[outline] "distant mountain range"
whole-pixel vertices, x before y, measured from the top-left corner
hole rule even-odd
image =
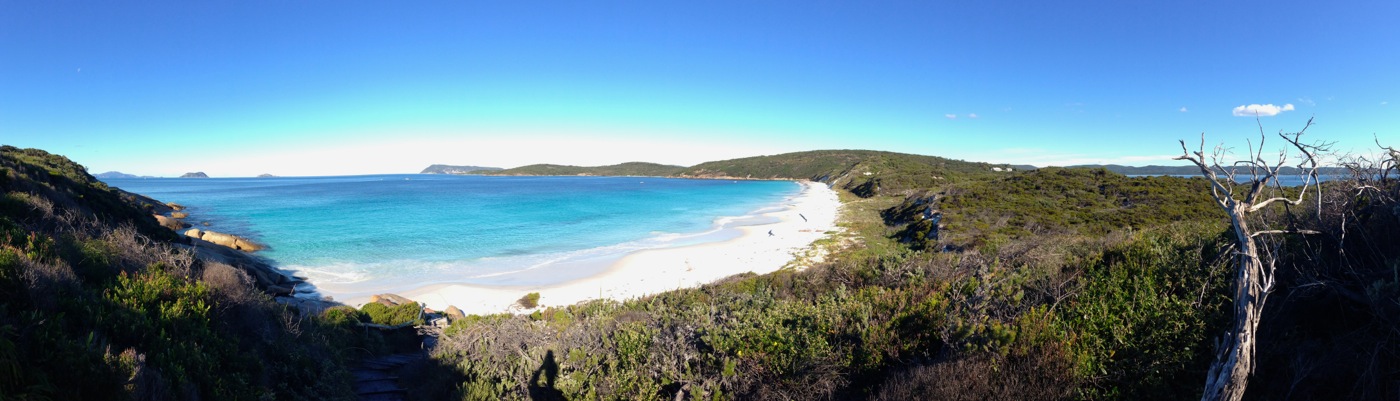
[[[1144,166],[1140,167],[1116,165],[1076,165],[1069,168],[1103,168],[1116,173],[1127,175],[1184,175],[1195,176],[1201,174],[1196,166]],[[1323,167],[1318,170],[1319,175],[1341,175],[1350,173],[1347,169],[1340,167]],[[1302,170],[1295,167],[1284,167],[1278,174],[1285,175],[1296,175],[1301,174]],[[1247,174],[1249,170],[1242,168],[1236,169],[1237,174]]]
[[[487,172],[488,175],[558,176],[671,176],[684,171],[687,167],[680,166],[641,162],[630,162],[613,165],[585,167],[578,166],[547,164],[537,164],[496,171]]]
[[[420,174],[475,174],[489,172],[500,171],[504,169],[497,167],[465,166],[461,166],[438,164],[433,164],[421,171]]]

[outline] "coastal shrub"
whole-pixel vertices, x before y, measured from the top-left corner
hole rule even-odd
[[[913,400],[925,399],[930,400],[1060,400],[1070,398],[1078,384],[1066,355],[1056,348],[1038,348],[1036,353],[1003,355],[992,353],[977,353],[926,365],[916,365],[891,373],[871,400],[880,401]]]
[[[252,303],[265,298],[266,294],[256,289],[253,284],[253,279],[245,271],[223,263],[205,263],[200,276],[201,281],[209,287],[212,293],[226,300],[226,304],[232,305]]]
[[[1219,225],[1175,225],[1173,230],[1161,230],[1135,235],[1131,239],[1079,261],[1084,268],[1078,294],[1060,309],[1059,330],[1075,334],[1075,349],[1080,355],[1080,374],[1097,384],[1083,389],[1086,398],[1121,397],[1132,399],[1155,398],[1180,399],[1200,396],[1200,380],[1213,353],[1212,340],[1223,328],[1228,309],[1228,269],[1217,256],[1227,242]]]
[[[387,306],[376,302],[371,302],[362,306],[361,310],[371,323],[392,326],[407,324],[419,325],[423,324],[422,315],[422,306],[416,302],[413,302],[391,306]]]
[[[536,308],[539,304],[540,294],[537,292],[533,292],[525,295],[520,298],[517,302],[518,305],[526,309],[531,309]]]
[[[944,229],[940,231],[939,243],[957,246],[981,246],[1002,243],[1009,239],[1052,234],[1075,234],[1099,236],[1115,231],[1158,227],[1175,222],[1210,218],[1223,219],[1224,215],[1207,195],[1209,191],[1206,180],[1164,176],[1146,177],[1129,177],[1102,169],[1068,168],[1045,168],[994,179],[966,181],[946,186],[937,197],[923,192],[910,195],[901,205],[888,209],[883,213],[886,221],[896,223],[925,221],[921,215],[930,208],[942,213]],[[900,232],[898,236],[908,242],[921,232],[926,234],[929,227],[920,226]],[[923,241],[914,241],[915,246],[929,248]]]
[[[0,399],[277,399],[300,400],[353,399],[342,350],[327,343],[328,325],[318,324],[316,318],[276,305],[266,295],[238,291],[245,282],[219,267],[208,267],[170,241],[178,239],[168,230],[155,226],[148,212],[86,174],[84,169],[60,156],[0,146],[0,193],[13,195],[0,198]],[[217,285],[200,282],[206,272]]]
[[[931,372],[956,372],[976,396],[1036,399],[1075,397],[1099,399],[1197,386],[1200,350],[1208,349],[1211,313],[1186,308],[1200,296],[1201,284],[1224,281],[1204,274],[1218,226],[1185,224],[1106,240],[1047,241],[1001,247],[1004,253],[985,257],[974,254],[935,253],[853,259],[847,254],[805,271],[739,276],[694,289],[682,289],[620,304],[601,302],[542,310],[539,317],[509,316],[456,324],[443,339],[440,358],[453,362],[465,378],[458,394],[490,394],[495,397],[526,398],[541,391],[537,383],[532,391],[530,377],[552,352],[558,374],[553,389],[568,398],[616,398],[643,399],[685,397],[717,399],[788,398],[897,398],[908,391],[937,393],[927,383],[900,388],[893,377],[932,378]],[[1126,374],[1104,375],[1111,369],[1131,371],[1148,379],[1140,384]],[[1111,321],[1087,310],[1118,310]],[[1106,327],[1082,323],[1083,318],[1114,322]],[[510,359],[521,346],[531,359]],[[1161,319],[1174,319],[1182,323],[1157,328]],[[520,341],[492,342],[491,338],[512,338]],[[1124,286],[1133,292],[1106,290]],[[567,310],[569,319],[556,321]]]

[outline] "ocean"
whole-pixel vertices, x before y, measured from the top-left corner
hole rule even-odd
[[[307,279],[315,286],[353,292],[405,289],[441,282],[487,285],[550,285],[598,274],[614,260],[634,251],[720,241],[737,236],[737,232],[723,228],[767,222],[757,215],[774,210],[799,193],[802,186],[786,181],[691,180],[642,177],[516,177],[421,175],[416,174],[286,178],[210,178],[104,179],[109,185],[164,201],[184,205],[194,227],[246,236],[270,247],[258,254],[272,260],[278,268]]]

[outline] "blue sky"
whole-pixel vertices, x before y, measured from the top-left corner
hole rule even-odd
[[[96,172],[112,170],[160,176],[199,170],[215,176],[352,174],[414,172],[431,163],[513,166],[546,162],[594,166],[635,160],[687,165],[718,159],[816,149],[876,149],[993,162],[1057,165],[1085,163],[1175,164],[1179,139],[1241,146],[1258,132],[1253,111],[1278,114],[1261,118],[1265,131],[1296,130],[1311,116],[1317,119],[1308,136],[1338,142],[1341,149],[1369,153],[1373,135],[1400,146],[1400,83],[1400,2],[1188,1],[935,2],[719,1],[693,2],[281,2],[92,2],[0,0],[0,143],[64,153]]]

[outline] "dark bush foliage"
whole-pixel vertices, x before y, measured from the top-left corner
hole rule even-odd
[[[228,265],[206,264],[174,245],[175,234],[156,225],[146,209],[87,174],[84,168],[64,158],[38,150],[0,147],[0,398],[74,400],[107,399],[347,399],[352,397],[344,349],[325,341],[340,332],[355,331],[286,309],[252,287],[245,274]]]

